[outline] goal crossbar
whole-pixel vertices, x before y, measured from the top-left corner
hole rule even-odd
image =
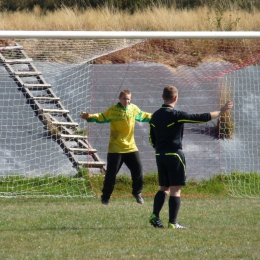
[[[0,38],[42,38],[65,39],[255,39],[260,38],[260,31],[24,31],[4,30],[0,32]]]

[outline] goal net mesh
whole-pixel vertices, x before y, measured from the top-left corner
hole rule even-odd
[[[153,112],[159,108],[163,102],[161,97],[163,88],[168,85],[175,85],[179,91],[179,98],[176,109],[194,113],[200,113],[218,110],[229,99],[234,100],[234,109],[219,118],[205,124],[185,124],[183,147],[187,163],[187,182],[208,180],[219,175],[228,191],[232,196],[242,196],[259,197],[260,192],[259,181],[260,164],[259,159],[258,116],[260,95],[259,90],[259,40],[234,39],[220,40],[193,39],[163,40],[129,40],[125,39],[87,40],[35,39],[2,39],[0,51],[1,58],[0,77],[1,90],[0,101],[0,127],[1,131],[0,142],[0,197],[23,196],[29,197],[48,196],[91,196],[100,195],[100,189],[96,187],[90,176],[98,176],[105,167],[109,136],[109,124],[89,123],[79,118],[80,112],[101,113],[110,106],[117,103],[119,91],[129,89],[132,94],[132,100],[142,111]],[[149,124],[136,122],[135,139],[139,149],[145,175],[153,173],[157,171],[153,149],[148,140]],[[130,175],[128,168],[123,164],[118,175]]]

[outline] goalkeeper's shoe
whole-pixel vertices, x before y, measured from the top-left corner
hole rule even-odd
[[[109,205],[109,199],[107,199],[101,198],[101,203],[104,205]]]
[[[185,229],[187,228],[183,226],[178,223],[176,223],[174,224],[169,222],[168,224],[168,228],[173,229]]]
[[[152,214],[149,219],[150,224],[154,226],[156,229],[156,227],[161,228],[163,228],[163,225],[161,221],[158,217],[155,216],[155,214]]]
[[[142,204],[144,204],[144,200],[141,195],[141,193],[137,194],[133,194],[133,195],[135,198],[137,203]]]

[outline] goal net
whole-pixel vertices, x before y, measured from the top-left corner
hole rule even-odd
[[[24,196],[28,197],[49,196],[95,196],[98,192],[90,176],[98,175],[105,171],[109,136],[109,124],[88,123],[79,117],[81,112],[100,113],[110,106],[117,103],[119,91],[129,89],[132,94],[132,100],[142,111],[153,112],[159,108],[163,102],[161,97],[163,88],[167,85],[175,85],[179,91],[179,99],[176,109],[194,113],[200,113],[218,110],[229,99],[234,100],[234,109],[221,117],[206,124],[185,124],[183,147],[187,163],[187,177],[189,182],[207,180],[219,175],[232,196],[242,196],[259,197],[260,192],[259,181],[260,164],[259,160],[258,115],[259,97],[259,53],[260,41],[256,39],[191,39],[187,38],[177,39],[115,38],[86,39],[20,38],[1,38],[0,56],[1,60],[0,73],[1,90],[0,101],[0,127],[1,131],[0,142],[1,167],[0,172],[0,197]],[[148,139],[149,124],[136,122],[135,139],[139,149],[145,175],[156,172],[155,158]],[[129,175],[129,169],[123,165],[119,173]]]

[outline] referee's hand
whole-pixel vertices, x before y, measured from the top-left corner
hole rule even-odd
[[[228,109],[229,110],[233,108],[233,102],[229,100],[221,109],[220,112],[221,114],[225,113]]]

